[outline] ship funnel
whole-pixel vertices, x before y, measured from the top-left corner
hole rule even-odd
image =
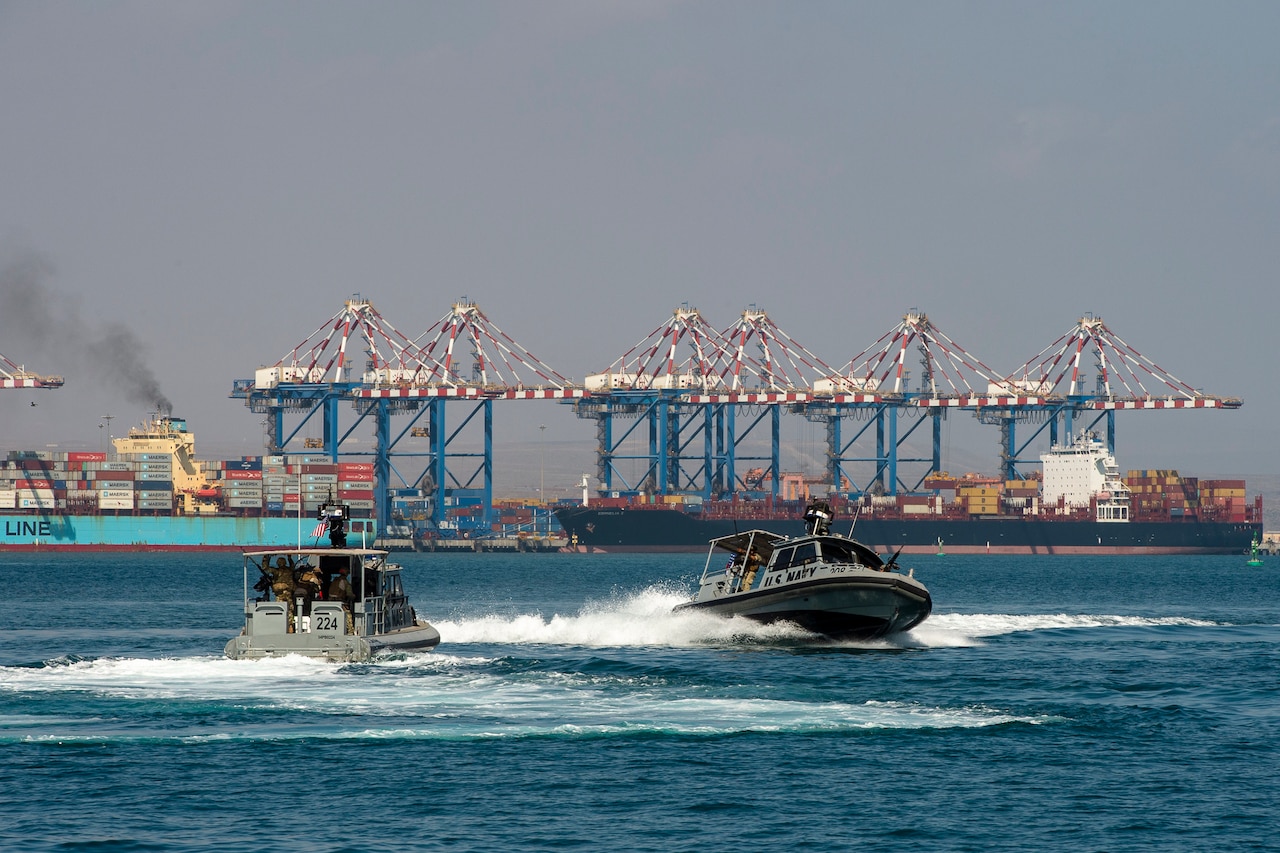
[[[832,517],[832,512],[828,502],[816,500],[810,503],[806,509],[803,519],[807,530],[810,535],[827,535]]]

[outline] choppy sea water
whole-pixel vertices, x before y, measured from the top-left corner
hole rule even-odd
[[[8,596],[0,652],[0,849],[124,851],[839,850],[1138,850],[1275,849],[1280,734],[1280,557],[1254,569],[1238,557],[916,557],[911,564],[935,596],[935,614],[914,632],[884,642],[831,644],[794,630],[669,611],[693,590],[700,555],[402,555],[410,595],[444,635],[437,651],[345,666],[301,660],[229,661],[220,652],[241,621],[238,556],[4,555],[0,571]]]

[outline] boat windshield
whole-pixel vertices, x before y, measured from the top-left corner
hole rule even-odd
[[[817,544],[812,541],[799,544],[795,547],[779,549],[775,560],[770,568],[775,571],[787,568],[803,565],[814,562],[818,559]]]
[[[821,548],[824,561],[834,563],[856,563],[858,560],[853,548],[847,543],[836,541],[823,541]]]
[[[883,560],[873,551],[860,543],[851,540],[834,538],[823,538],[820,542],[820,547],[823,560],[830,563],[850,563],[859,564],[873,568],[877,568],[883,565]]]

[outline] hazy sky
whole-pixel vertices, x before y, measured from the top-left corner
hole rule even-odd
[[[1156,364],[1208,393],[1245,398],[1239,412],[1134,413],[1118,418],[1120,466],[1174,468],[1201,476],[1280,472],[1275,377],[1280,257],[1280,3],[726,2],[0,2],[0,353],[38,372],[66,375],[61,391],[0,391],[0,447],[98,448],[106,413],[116,434],[145,418],[148,400],[162,395],[195,431],[201,456],[261,453],[262,419],[228,396],[233,382],[278,359],[359,292],[397,329],[414,338],[467,295],[503,330],[564,375],[578,379],[604,368],[688,301],[721,329],[752,303],[829,364],[842,365],[914,309],[996,371],[1014,371],[1090,311]],[[595,428],[562,405],[520,403],[497,406],[499,452],[544,444],[559,483],[591,459]],[[995,471],[996,431],[953,415],[946,438],[949,467]]]

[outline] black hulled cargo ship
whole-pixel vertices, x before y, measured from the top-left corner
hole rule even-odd
[[[1085,435],[1069,445],[1056,447],[1042,456],[1044,471],[1042,479],[1001,482],[969,475],[955,479],[942,475],[925,479],[926,493],[891,496],[830,497],[832,527],[884,552],[966,554],[1244,554],[1263,536],[1262,497],[1247,500],[1243,480],[1196,480],[1168,470],[1131,471],[1121,477],[1112,456],[1095,436]],[[806,499],[790,501],[736,496],[725,500],[666,502],[636,498],[606,498],[588,506],[562,507],[555,512],[573,548],[606,551],[699,551],[709,540],[767,524],[770,529],[788,537],[805,534],[801,517]]]
[[[1229,521],[1188,515],[1164,520],[1131,520],[1127,522],[1104,522],[1078,517],[1046,517],[901,514],[889,511],[855,517],[849,503],[832,502],[836,515],[832,526],[883,552],[932,553],[1155,554],[1247,553],[1253,539],[1262,539],[1262,521]],[[773,531],[788,536],[803,535],[803,527],[794,517],[804,502],[740,501],[687,509],[669,505],[639,504],[560,508],[556,513],[561,526],[579,547],[605,551],[701,551],[709,539],[726,536],[767,521]]]

